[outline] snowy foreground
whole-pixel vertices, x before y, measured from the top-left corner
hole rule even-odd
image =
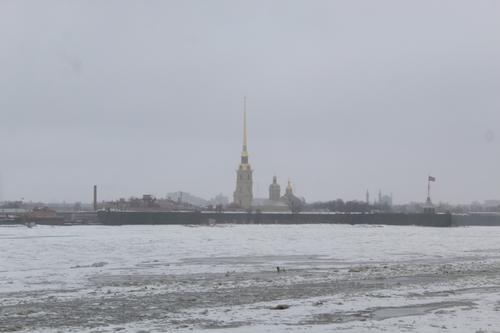
[[[116,227],[94,226],[50,227],[0,227],[0,332],[236,332],[500,332],[500,227],[439,228],[324,225],[228,225],[209,227],[158,226],[128,226]]]

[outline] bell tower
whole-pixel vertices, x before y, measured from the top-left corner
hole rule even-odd
[[[277,178],[275,175],[273,178],[273,182],[269,187],[269,199],[272,201],[279,201],[281,196],[280,187],[280,186],[277,182]]]
[[[247,147],[247,131],[246,108],[246,96],[244,99],[244,108],[243,131],[243,146],[241,156],[241,162],[237,171],[236,188],[234,192],[233,199],[234,203],[241,207],[245,209],[250,209],[252,204],[253,196],[253,184],[252,175],[253,171],[249,163]]]

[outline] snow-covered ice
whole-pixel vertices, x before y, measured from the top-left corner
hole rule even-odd
[[[213,332],[330,332],[340,330],[351,332],[500,332],[500,227],[437,228],[381,226],[316,225],[218,225],[210,227],[166,226],[130,226],[12,227],[0,227],[0,331],[43,332],[175,332],[180,331]],[[287,305],[280,309],[273,309],[278,305]]]

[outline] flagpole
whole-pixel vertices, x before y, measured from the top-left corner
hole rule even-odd
[[[430,200],[430,176],[428,176],[428,200]]]

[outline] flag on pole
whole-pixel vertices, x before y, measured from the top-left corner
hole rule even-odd
[[[435,182],[436,180],[436,178],[432,176],[428,176],[428,181],[431,182]]]

